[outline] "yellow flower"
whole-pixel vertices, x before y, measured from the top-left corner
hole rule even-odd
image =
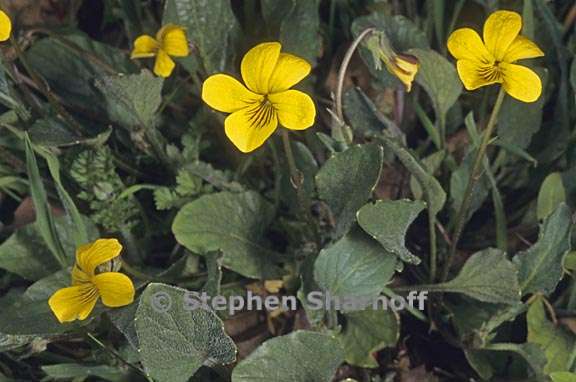
[[[119,307],[127,305],[133,302],[135,292],[133,284],[129,277],[121,273],[106,271],[97,274],[97,267],[119,256],[122,249],[121,244],[115,239],[100,239],[80,247],[76,251],[76,262],[72,271],[72,286],[60,289],[51,296],[48,302],[51,309],[61,323],[70,321],[86,319],[92,311],[97,301],[101,296],[103,304],[109,307]]]
[[[6,13],[1,10],[0,11],[0,41],[4,41],[9,40],[12,29],[12,25],[11,21],[9,17]]]
[[[373,56],[375,66],[377,70],[382,70],[382,61],[389,72],[397,77],[405,86],[407,93],[411,91],[412,84],[419,68],[419,61],[415,56],[407,54],[398,54],[394,51],[388,38],[384,32],[376,31],[370,35],[366,41],[366,46]]]
[[[535,72],[528,68],[514,63],[518,60],[543,56],[544,54],[534,43],[527,38],[519,34],[522,27],[522,19],[519,14],[509,11],[497,11],[489,16],[483,27],[483,41],[475,31],[469,28],[462,28],[453,32],[448,40],[448,48],[450,52],[457,60],[457,69],[460,77],[466,89],[473,90],[490,84],[501,83],[507,93],[511,96],[523,102],[533,102],[538,99],[542,91],[542,86],[540,78]]]
[[[387,69],[399,79],[405,86],[407,92],[411,92],[411,87],[419,68],[419,64],[418,60],[415,56],[404,54],[397,54],[392,59],[385,62]]]
[[[310,64],[296,56],[281,52],[281,44],[277,42],[261,43],[248,51],[241,62],[241,73],[246,87],[231,76],[220,74],[210,76],[203,84],[202,99],[211,107],[222,112],[231,113],[225,120],[225,131],[227,136],[238,149],[245,153],[250,152],[261,146],[275,131],[279,123],[285,128],[293,130],[304,130],[314,123],[316,112],[314,103],[308,95],[300,91],[289,89],[308,75],[311,69]]]
[[[177,57],[186,57],[189,53],[189,49],[186,35],[185,28],[172,24],[168,24],[161,28],[158,32],[155,39],[148,35],[143,35],[137,38],[134,43],[134,48],[131,55],[131,59],[156,57],[154,69],[154,73],[161,77],[169,77],[175,67],[175,63],[170,56]]]

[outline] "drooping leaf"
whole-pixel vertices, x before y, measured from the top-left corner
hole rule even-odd
[[[344,316],[345,320],[345,326],[342,332],[338,336],[344,348],[346,356],[345,357],[346,362],[352,365],[368,368],[373,368],[378,366],[378,362],[374,359],[374,354],[383,348],[396,346],[395,345],[399,337],[399,318],[396,313],[391,310],[378,310],[368,309],[366,310],[346,313]]]
[[[354,229],[331,246],[322,250],[315,263],[314,270],[315,279],[322,290],[342,299],[353,296],[368,301],[372,300],[380,294],[385,286],[390,280],[395,271],[397,257],[387,252],[374,240],[358,229]]]
[[[283,51],[300,56],[315,66],[317,58],[320,54],[321,46],[321,36],[319,8],[320,0],[289,0],[283,1],[265,0],[261,3],[263,16],[265,21],[278,37],[278,41],[282,43]]]
[[[569,365],[572,350],[575,343],[575,339],[573,335],[552,323],[546,316],[543,299],[543,297],[537,297],[531,304],[526,317],[528,334],[527,341],[541,346],[546,355],[547,361],[544,371],[546,374],[557,371],[565,371],[572,365]]]
[[[516,266],[510,261],[506,257],[505,253],[496,249],[489,249],[473,254],[466,262],[457,276],[453,279],[445,283],[434,285],[434,289],[441,290],[447,292],[461,293],[484,302],[514,304],[520,300],[520,289],[518,285],[518,272]]]
[[[566,202],[566,194],[561,174],[558,172],[553,172],[546,177],[540,188],[537,201],[537,215],[538,219],[543,220],[553,213],[560,204]]]
[[[252,382],[260,380],[264,381],[273,380],[277,382],[330,382],[334,376],[336,369],[344,359],[344,353],[338,340],[326,334],[308,331],[297,331],[287,335],[270,339],[260,346],[247,358],[238,364],[234,369],[232,375],[232,382]]]
[[[404,261],[415,264],[419,264],[421,260],[409,251],[405,246],[405,238],[408,228],[425,207],[424,203],[420,201],[400,200],[392,201],[378,201],[374,204],[367,204],[358,211],[357,216],[358,223],[362,229],[375,239],[389,252],[398,256]]]
[[[194,253],[203,254],[221,250],[224,254],[222,265],[247,277],[271,279],[278,276],[279,272],[273,261],[277,256],[275,252],[267,248],[263,242],[263,235],[272,218],[272,206],[258,194],[254,192],[247,192],[236,194],[224,192],[214,194],[205,195],[186,205],[179,211],[174,220],[172,230],[178,242],[183,245]]]
[[[316,183],[320,198],[327,202],[336,220],[336,236],[340,236],[346,232],[354,222],[356,213],[366,202],[370,197],[372,192],[378,181],[383,161],[383,153],[382,148],[374,144],[368,144],[354,146],[343,152],[336,154],[323,165],[316,176]]]
[[[544,222],[541,227],[539,235],[538,242],[527,250],[516,255],[513,260],[518,266],[520,287],[523,295],[530,293],[535,293],[539,292],[545,294],[552,293],[562,276],[562,269],[563,259],[570,249],[570,239],[573,223],[570,209],[566,204],[562,203],[556,209]]]
[[[187,290],[163,284],[150,283],[143,293],[137,311],[135,321],[140,347],[141,360],[148,374],[158,382],[186,382],[203,365],[229,364],[235,361],[236,355],[236,348],[231,338],[226,335],[223,324],[216,314],[210,310],[201,307],[191,310],[185,303]]]

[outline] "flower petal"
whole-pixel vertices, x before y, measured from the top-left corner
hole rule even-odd
[[[12,28],[12,24],[11,20],[8,15],[4,12],[0,10],[0,41],[5,41],[9,39],[11,34]]]
[[[519,33],[522,27],[522,18],[518,13],[510,11],[501,10],[493,13],[489,16],[484,25],[483,34],[484,42],[488,50],[494,57],[498,61],[502,61],[508,49]]]
[[[244,81],[249,89],[259,94],[265,94],[269,93],[269,86],[270,80],[280,56],[281,44],[277,42],[271,42],[267,43],[262,43],[249,50],[243,58],[241,64],[241,73]]]
[[[153,37],[146,35],[142,35],[136,39],[134,43],[134,47],[131,54],[131,59],[152,57],[156,55],[158,51],[159,44]]]
[[[311,70],[311,65],[305,60],[299,57],[285,53],[280,53],[276,66],[271,76],[269,84],[269,93],[275,93],[287,90],[299,82],[309,74]]]
[[[540,77],[532,70],[524,66],[506,63],[499,64],[503,74],[503,84],[504,88],[509,95],[523,102],[534,102],[540,97],[542,90],[542,85]]]
[[[79,247],[76,252],[76,263],[78,267],[88,275],[93,275],[96,267],[120,255],[122,250],[122,246],[117,239],[99,239],[91,243]]]
[[[109,307],[119,307],[127,305],[133,302],[135,293],[134,285],[129,277],[124,274],[117,272],[106,272],[96,275],[93,279],[94,284],[95,284],[102,299],[103,304]]]
[[[544,54],[536,44],[527,38],[519,34],[511,44],[502,60],[505,62],[511,63],[521,59],[525,59],[539,57],[544,56]]]
[[[168,24],[160,29],[157,35],[157,39],[160,43],[162,50],[166,52],[168,55],[178,57],[184,57],[189,55],[189,48],[185,28],[172,24]]]
[[[219,111],[224,112],[231,113],[246,107],[252,104],[261,102],[264,97],[249,90],[238,81],[229,75],[221,74],[217,74],[211,76],[204,81],[202,88],[202,99],[211,107]]]
[[[480,63],[476,61],[466,60],[457,60],[457,71],[464,85],[467,90],[473,90],[483,86],[502,82],[501,75],[493,65],[488,65]]]
[[[386,64],[387,69],[399,79],[405,86],[407,92],[411,92],[412,83],[419,69],[419,62],[417,58],[411,55],[405,54],[398,54],[391,60]]]
[[[48,301],[49,306],[60,323],[69,322],[78,319],[83,320],[87,318],[93,309],[98,299],[98,292],[92,283],[80,286],[75,286],[59,289],[52,295]]]
[[[460,28],[453,32],[448,39],[447,46],[452,56],[458,60],[465,60],[476,61],[488,64],[494,61],[494,59],[485,46],[477,32],[469,28]]]
[[[303,130],[313,125],[316,115],[316,111],[314,103],[308,95],[298,90],[289,90],[284,92],[269,95],[268,98],[272,103],[278,114],[278,118],[282,126],[292,130]]]
[[[154,73],[160,77],[166,78],[170,76],[175,66],[175,63],[166,52],[160,49],[157,55],[154,68]]]
[[[238,149],[245,153],[251,152],[261,146],[273,133],[276,129],[278,124],[278,117],[275,110],[271,105],[265,106],[261,104],[254,105],[237,111],[227,117],[225,121],[225,131],[227,136]]]

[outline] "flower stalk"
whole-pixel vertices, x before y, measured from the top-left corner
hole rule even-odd
[[[466,214],[470,206],[474,190],[483,172],[481,172],[483,159],[490,142],[497,121],[497,117],[501,108],[505,94],[505,90],[503,86],[500,89],[494,106],[477,152],[471,173],[467,185],[462,203],[458,211],[455,221],[455,228],[449,253],[444,266],[442,277],[442,281],[446,280],[448,274],[456,253],[458,243],[462,233],[466,220]]]

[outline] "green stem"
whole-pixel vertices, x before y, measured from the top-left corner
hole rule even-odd
[[[436,220],[435,216],[428,211],[428,217],[430,249],[430,282],[434,282],[436,278],[437,272],[437,245],[436,224]]]
[[[486,128],[483,135],[481,143],[478,149],[474,164],[468,181],[463,200],[455,220],[455,228],[449,253],[444,266],[442,277],[442,281],[446,280],[457,250],[457,246],[463,230],[466,220],[466,215],[470,205],[475,187],[481,177],[482,171],[482,166],[485,154],[495,127],[498,115],[504,99],[505,93],[504,88],[501,87]]]
[[[114,350],[107,346],[98,339],[95,336],[88,332],[86,332],[87,337],[108,353],[121,362],[127,366],[138,372],[140,374],[144,376],[148,381],[153,382],[153,381],[144,371],[127,361],[119,354]]]
[[[321,243],[320,236],[313,218],[311,214],[311,207],[308,199],[304,193],[302,188],[304,180],[303,175],[297,167],[291,145],[288,130],[282,128],[282,138],[284,149],[288,163],[291,180],[291,182],[296,192],[300,213],[302,217],[308,224],[313,233],[318,248],[320,248]]]
[[[338,75],[338,79],[335,98],[336,106],[336,113],[338,117],[341,121],[344,121],[343,109],[342,104],[343,89],[346,71],[353,55],[356,49],[363,39],[375,31],[375,28],[370,28],[363,30],[353,42],[346,53],[341,64]]]

